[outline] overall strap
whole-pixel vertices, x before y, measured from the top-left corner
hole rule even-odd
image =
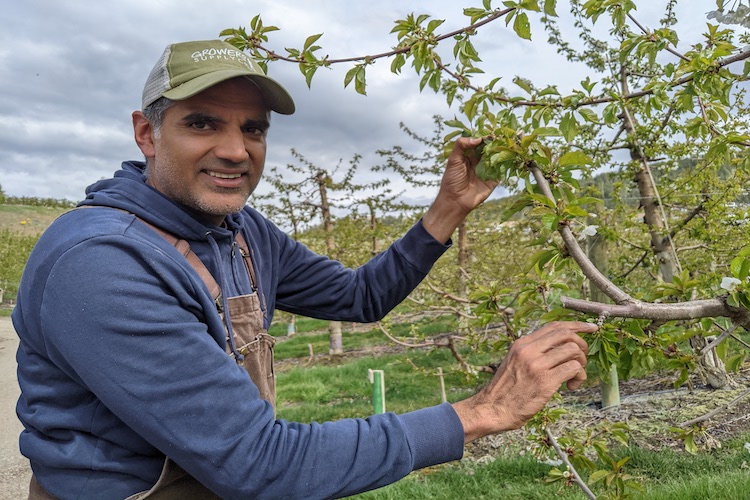
[[[221,290],[218,284],[205,265],[196,254],[192,251],[188,242],[184,239],[180,239],[158,227],[146,221],[135,215],[136,218],[162,236],[165,240],[171,244],[186,258],[188,262],[195,270],[206,285],[209,290],[212,297],[218,305],[220,302]]]
[[[216,304],[220,305],[221,290],[216,281],[208,270],[205,265],[191,249],[187,241],[176,237],[170,233],[148,222],[137,215],[126,210],[114,207],[85,205],[74,208],[73,210],[96,208],[102,208],[119,211],[133,216],[138,220],[153,230],[176,248],[182,254],[197,273],[207,287]]]
[[[257,292],[260,300],[260,306],[264,316],[267,317],[267,309],[264,295],[259,284],[254,267],[254,255],[251,247],[247,243],[240,230],[236,234],[235,243],[237,244],[250,277],[253,290]]]

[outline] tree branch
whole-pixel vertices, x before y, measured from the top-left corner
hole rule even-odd
[[[580,247],[568,225],[560,225],[558,229],[568,252],[581,269],[584,275],[608,297],[613,300],[614,304],[607,304],[566,297],[560,298],[563,307],[585,313],[626,318],[637,318],[659,320],[673,320],[696,319],[707,317],[729,317],[741,324],[748,321],[748,311],[731,308],[726,303],[724,298],[719,298],[662,304],[646,303],[635,299],[615,285],[594,266]],[[556,203],[548,182],[537,165],[530,163],[528,167],[542,193]]]
[[[750,395],[750,387],[733,400],[723,406],[716,409],[704,415],[688,421],[679,424],[679,427],[688,427],[692,425],[706,421],[718,414],[725,411],[732,406],[744,398]]]
[[[434,39],[435,44],[452,37],[472,31],[500,18],[515,10],[515,8],[508,8],[496,12],[481,21],[439,36]],[[393,50],[373,55],[358,56],[336,59],[324,60],[326,66],[333,64],[364,61],[368,62],[404,53],[410,52],[413,46],[407,45]],[[255,47],[267,54],[269,59],[295,63],[309,63],[303,57],[293,58],[280,55],[260,44],[256,44]]]
[[[596,500],[596,497],[585,482],[581,478],[577,471],[571,463],[567,454],[562,449],[554,436],[549,429],[545,429],[548,440],[558,455],[565,464],[573,477],[574,482],[579,486],[587,497],[592,500]]]

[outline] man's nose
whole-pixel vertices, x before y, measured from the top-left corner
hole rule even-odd
[[[235,163],[240,163],[247,160],[249,156],[242,131],[238,130],[234,131],[227,130],[222,133],[218,143],[214,149],[214,152],[217,157]]]

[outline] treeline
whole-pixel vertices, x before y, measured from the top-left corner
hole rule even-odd
[[[55,208],[72,208],[76,206],[76,202],[64,199],[30,197],[23,197],[5,196],[0,199],[0,204],[11,205],[40,206]]]
[[[25,196],[21,197],[11,196],[7,196],[0,185],[0,204],[11,205],[41,206],[55,208],[73,208],[76,204],[76,202],[64,199],[47,198],[29,197]]]

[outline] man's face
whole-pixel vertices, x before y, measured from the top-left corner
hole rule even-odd
[[[269,112],[257,87],[243,78],[236,78],[218,84],[186,100],[176,102],[165,111],[158,136],[153,136],[153,157],[149,157],[149,184],[170,198],[205,215],[206,221],[219,226],[227,214],[240,211],[259,182],[263,170],[266,150],[266,133],[269,126]]]

